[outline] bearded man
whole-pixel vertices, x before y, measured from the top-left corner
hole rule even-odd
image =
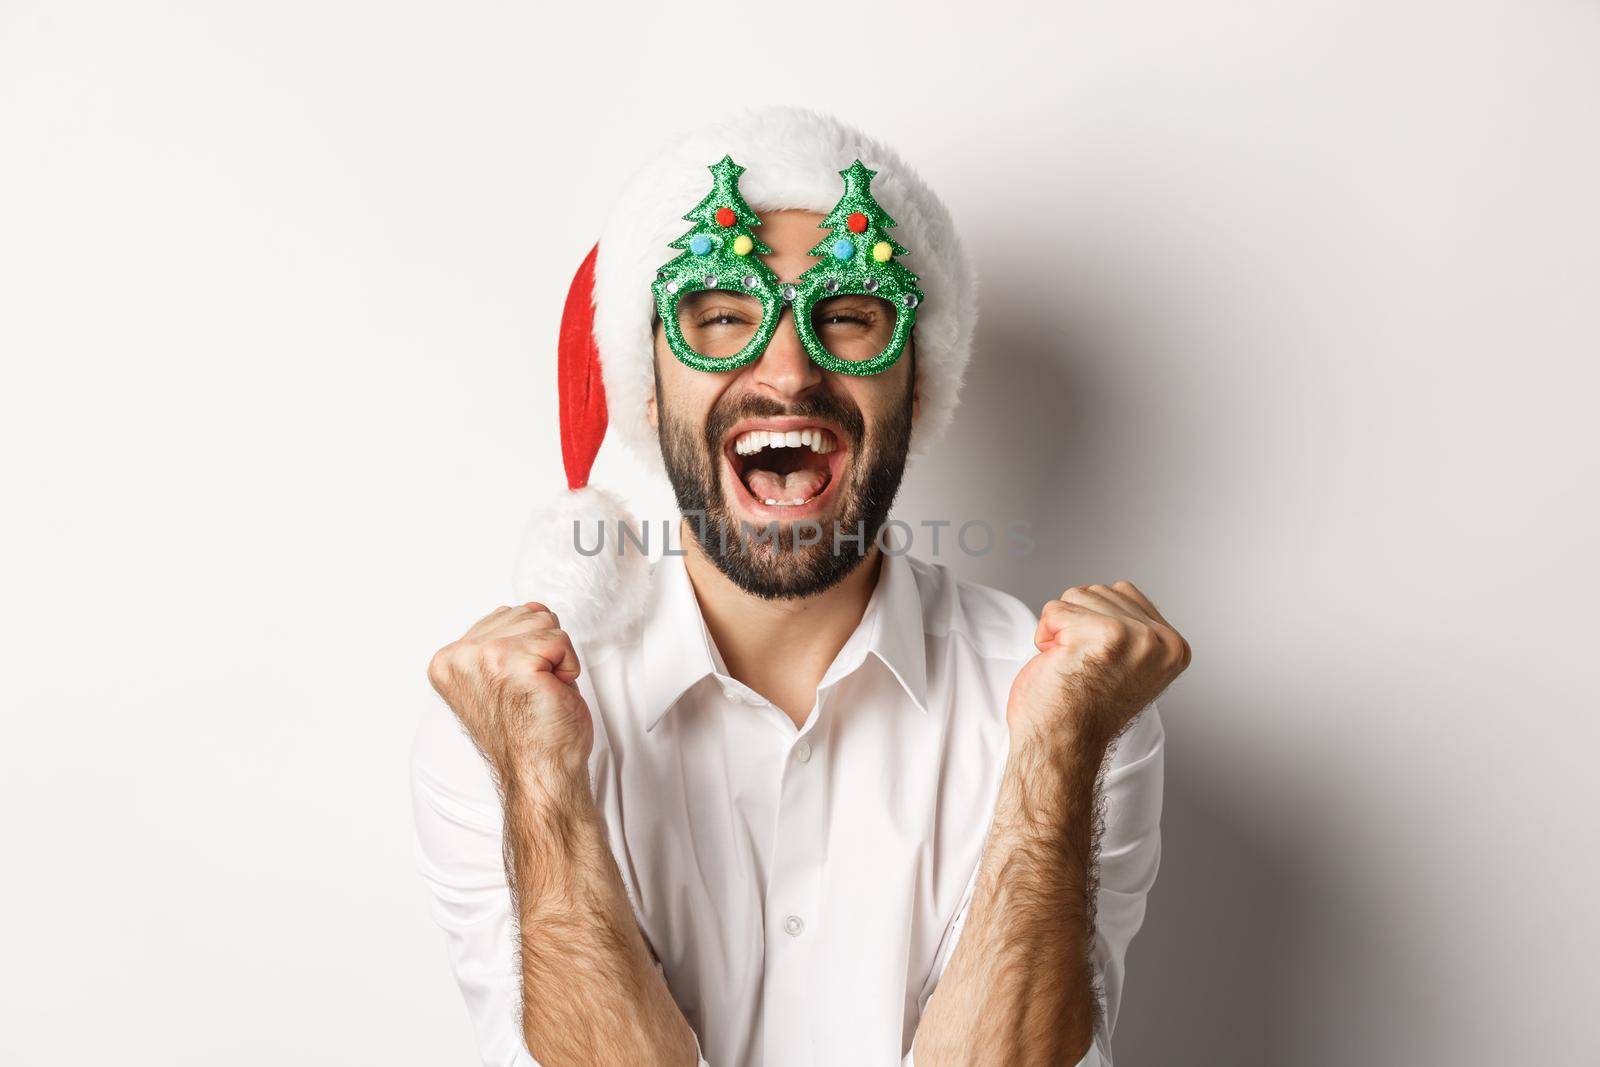
[[[434,656],[428,675],[443,700],[421,724],[413,771],[420,862],[486,1064],[761,1067],[1109,1064],[1127,952],[1159,864],[1163,734],[1154,700],[1189,663],[1189,645],[1131,582],[1073,585],[1034,615],[1019,600],[887,547],[882,535],[907,462],[948,424],[972,345],[976,284],[946,208],[893,151],[826,115],[764,107],[671,141],[629,184],[572,288],[561,344],[562,439],[572,501],[531,525],[532,545],[519,565],[519,605],[499,607]],[[648,463],[661,462],[681,506],[680,549],[649,565],[626,539],[595,552],[577,517],[614,504],[586,480],[607,422]]]

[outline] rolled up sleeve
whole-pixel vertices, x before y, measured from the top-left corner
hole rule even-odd
[[[1156,879],[1161,853],[1160,823],[1164,776],[1164,732],[1157,707],[1152,703],[1136,718],[1118,742],[1104,779],[1105,824],[1098,855],[1099,880],[1096,898],[1095,939],[1092,954],[1104,1009],[1095,1034],[1095,1050],[1100,1059],[1087,1058],[1081,1062],[1089,1067],[1112,1067],[1111,1036],[1117,1023],[1125,981],[1126,953],[1145,918],[1148,895]]]

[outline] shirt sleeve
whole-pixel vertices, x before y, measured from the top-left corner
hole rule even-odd
[[[419,871],[430,894],[432,917],[445,933],[447,957],[464,999],[484,1067],[540,1067],[522,1042],[521,993],[511,896],[503,861],[503,811],[488,765],[446,706],[439,702],[425,714],[413,746],[412,791],[415,828],[414,851]],[[695,1036],[698,1067],[707,1066]]]
[[[1105,825],[1099,848],[1099,870],[1091,978],[1104,1009],[1097,1017],[1092,1045],[1075,1067],[1113,1067],[1111,1039],[1120,1007],[1127,949],[1144,921],[1147,894],[1154,883],[1160,859],[1160,825],[1164,772],[1164,731],[1154,702],[1141,712],[1119,739],[1106,771],[1102,793],[1105,803]],[[923,1011],[957,946],[978,876],[974,869],[951,929],[937,955],[933,972],[922,993],[920,1007]],[[901,1067],[915,1067],[912,1053],[907,1051]]]
[[[442,701],[425,712],[413,748],[411,781],[415,830],[414,850],[419,872],[430,895],[430,913],[445,935],[447,957],[464,1000],[484,1067],[527,1067],[534,1062],[521,1043],[520,986],[511,898],[502,858],[503,813],[492,776],[483,758]]]

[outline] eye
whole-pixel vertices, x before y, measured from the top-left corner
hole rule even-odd
[[[744,324],[747,320],[738,312],[727,309],[711,309],[696,317],[694,324],[698,327],[717,326],[726,326]]]
[[[862,312],[852,309],[830,310],[819,318],[819,324],[824,325],[854,325],[864,327],[869,327],[873,325],[876,317],[869,312]]]
[[[896,310],[880,297],[860,294],[843,294],[818,301],[812,311],[812,325],[815,330],[828,330],[838,334],[863,335],[881,330],[886,323],[892,327]]]

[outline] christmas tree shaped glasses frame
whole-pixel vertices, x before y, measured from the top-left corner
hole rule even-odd
[[[896,224],[873,198],[869,184],[876,173],[857,160],[840,173],[846,191],[818,227],[831,231],[808,252],[822,258],[792,283],[783,282],[755,255],[772,253],[754,232],[762,222],[739,193],[738,180],[745,169],[726,156],[710,168],[714,179],[712,191],[682,218],[695,225],[670,245],[681,253],[659,269],[652,290],[670,349],[683,364],[711,373],[738,369],[760,357],[775,334],[785,305],[792,306],[796,331],[809,357],[822,369],[858,376],[877,374],[891,367],[904,352],[924,296],[913,273],[897,261],[908,252],[886,233]],[[762,310],[760,323],[737,353],[710,356],[697,352],[683,332],[678,301],[690,293],[722,289],[759,299]],[[874,296],[890,304],[894,313],[893,333],[882,350],[866,359],[845,359],[830,351],[817,334],[812,316],[821,300],[848,295]]]

